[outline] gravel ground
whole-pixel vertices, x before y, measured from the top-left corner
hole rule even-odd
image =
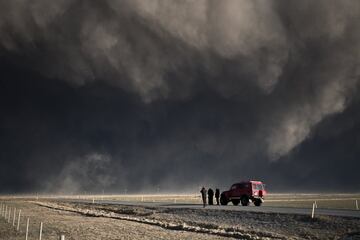
[[[360,239],[360,220],[356,218],[321,216],[312,219],[308,216],[303,215],[268,213],[226,211],[207,209],[172,209],[164,207],[149,207],[114,205],[78,203],[55,201],[28,202],[24,201],[17,201],[10,204],[24,210],[26,216],[30,216],[31,222],[31,239],[37,239],[40,220],[44,222],[44,239],[54,239],[62,233],[69,237],[65,239],[190,239],[229,239],[234,238],[245,239]],[[9,224],[0,219],[0,239],[24,239],[24,233],[17,234]],[[25,228],[25,220],[23,220],[21,226],[23,232]]]
[[[29,240],[33,240],[38,239],[39,231],[40,221],[44,221],[43,235],[42,239],[51,240],[58,240],[60,235],[63,234],[66,236],[66,240],[95,240],[104,239],[108,240],[117,239],[177,239],[229,239],[223,237],[186,231],[176,231],[163,228],[158,226],[130,221],[101,217],[90,217],[72,212],[57,210],[40,206],[36,203],[23,201],[17,201],[6,204],[17,209],[22,209],[22,218],[20,226],[20,233],[16,232],[13,226],[5,221],[3,217],[0,218],[0,240],[25,240],[26,218],[30,217]]]

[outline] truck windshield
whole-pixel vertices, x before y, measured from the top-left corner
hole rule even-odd
[[[264,188],[263,184],[253,184],[253,188],[256,190],[264,190]]]

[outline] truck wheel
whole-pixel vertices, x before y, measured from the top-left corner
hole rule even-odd
[[[262,202],[261,199],[255,199],[254,201],[254,205],[257,206],[261,206]]]
[[[228,203],[228,202],[225,196],[223,195],[221,195],[220,200],[221,205],[227,205]]]
[[[242,206],[248,206],[249,204],[249,200],[248,196],[242,196],[241,198],[241,202]]]
[[[240,200],[236,199],[232,199],[234,200],[231,200],[233,204],[233,205],[237,206],[240,202]]]

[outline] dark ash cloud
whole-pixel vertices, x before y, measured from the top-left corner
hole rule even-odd
[[[290,190],[294,184],[301,190],[351,191],[360,187],[357,169],[359,116],[356,110],[359,105],[360,59],[360,3],[354,0],[336,1],[220,1],[93,1],[63,0],[52,2],[42,0],[30,1],[0,1],[0,92],[1,106],[0,129],[1,188],[5,192],[46,191],[111,191],[176,190],[194,189],[203,183],[224,186],[240,179],[255,178],[262,179],[275,190]],[[342,186],[349,181],[354,184]]]

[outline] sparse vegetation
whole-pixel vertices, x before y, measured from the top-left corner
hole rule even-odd
[[[344,239],[348,236],[353,236],[360,231],[360,218],[325,216],[317,216],[313,219],[308,215],[294,214],[236,211],[229,209],[225,211],[216,208],[208,209],[168,208],[164,203],[162,207],[155,205],[146,205],[146,202],[151,202],[190,204],[201,202],[200,196],[194,195],[160,194],[158,195],[103,195],[91,196],[87,195],[75,196],[60,196],[33,196],[1,197],[0,201],[5,201],[15,207],[23,209],[25,215],[30,216],[30,236],[34,237],[38,232],[39,222],[44,221],[43,239],[56,239],[60,233],[65,233],[69,239],[89,240],[96,239],[212,239],[227,238],[260,239]],[[319,208],[341,208],[354,209],[354,199],[358,199],[360,195],[338,194],[270,194],[264,206],[301,207],[309,208],[316,199]],[[15,232],[9,224],[0,219],[0,239],[11,239],[18,240],[23,239],[23,234]],[[129,206],[98,203],[99,199],[124,201],[141,203],[145,206]],[[77,203],[68,200],[71,198],[77,200],[85,198],[87,202]],[[19,228],[24,229],[24,221]],[[95,204],[91,203],[94,198]]]

